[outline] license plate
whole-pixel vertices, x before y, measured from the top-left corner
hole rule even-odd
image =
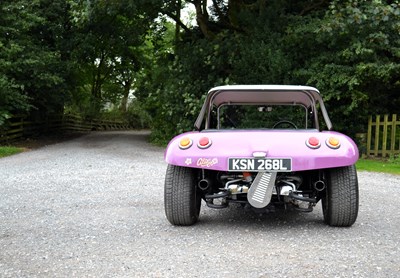
[[[228,167],[229,171],[291,171],[292,167],[292,162],[290,158],[229,158],[229,163]]]

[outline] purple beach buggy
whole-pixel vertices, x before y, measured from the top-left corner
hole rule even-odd
[[[259,212],[266,212],[281,208],[311,212],[316,204],[321,200],[325,224],[333,226],[351,226],[356,220],[358,213],[359,199],[357,175],[355,164],[359,156],[357,146],[347,135],[332,131],[332,125],[319,92],[316,88],[305,86],[271,85],[233,85],[213,88],[209,91],[195,124],[196,131],[183,133],[170,141],[165,154],[165,159],[168,164],[166,175],[164,196],[166,217],[174,225],[192,225],[198,221],[202,199],[209,207],[218,209],[225,208],[230,204],[236,203]]]

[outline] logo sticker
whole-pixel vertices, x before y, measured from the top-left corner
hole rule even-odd
[[[197,162],[197,166],[202,167],[207,167],[207,168],[212,166],[218,163],[218,159],[216,158],[199,158]]]

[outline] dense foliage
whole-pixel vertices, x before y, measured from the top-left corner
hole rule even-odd
[[[149,101],[154,109],[153,118],[157,127],[156,137],[167,140],[172,134],[191,129],[204,95],[210,87],[226,84],[298,84],[315,86],[320,89],[327,104],[335,128],[351,135],[364,130],[366,123],[367,115],[374,113],[397,113],[400,99],[400,8],[398,2],[368,1],[295,1],[275,1],[213,1],[212,9],[202,9],[201,1],[188,1],[198,8],[196,12],[199,28],[193,28],[188,32],[183,32],[181,38],[175,42],[179,47],[175,48],[174,59],[163,69],[168,77],[158,82],[156,78],[146,89],[153,92]]]
[[[302,0],[298,1],[278,0],[186,0],[124,0],[118,1],[96,0],[2,0],[0,6],[0,126],[11,114],[31,112],[32,117],[41,117],[66,110],[77,112],[89,117],[94,117],[107,110],[118,110],[117,114],[144,126],[150,121],[154,140],[164,142],[179,132],[191,129],[207,90],[216,85],[233,84],[296,84],[316,86],[322,93],[336,129],[352,135],[365,129],[367,115],[378,113],[396,113],[400,104],[400,6],[398,0],[344,0]],[[195,23],[184,21],[184,7],[191,8]]]
[[[45,110],[58,111],[63,107],[65,96],[69,89],[67,81],[68,77],[69,60],[65,55],[61,40],[65,37],[66,4],[62,1],[45,1],[5,0],[0,2],[0,107],[0,124],[13,113],[21,113],[30,110],[41,111]]]

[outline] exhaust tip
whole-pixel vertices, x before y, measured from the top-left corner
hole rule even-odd
[[[210,183],[207,179],[203,179],[199,181],[198,184],[198,188],[204,191],[208,189],[209,189],[210,185]]]
[[[318,191],[323,191],[326,187],[325,182],[321,180],[317,181],[314,184],[314,189]]]

